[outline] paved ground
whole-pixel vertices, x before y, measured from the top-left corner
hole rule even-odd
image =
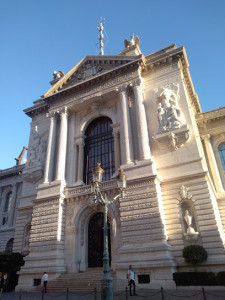
[[[225,290],[209,290],[205,289],[205,293],[201,290],[188,290],[190,289],[182,290],[164,290],[163,292],[159,290],[151,290],[137,289],[138,296],[132,296],[126,295],[126,291],[114,293],[114,300],[148,300],[177,300],[181,299],[200,300],[214,300],[225,299]],[[67,292],[47,293],[43,294],[39,292],[24,292],[22,293],[3,293],[1,299],[2,300],[100,300],[100,296],[98,292],[95,296],[95,292],[73,292],[65,293]]]

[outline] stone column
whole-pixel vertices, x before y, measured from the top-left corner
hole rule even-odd
[[[15,211],[16,200],[17,192],[17,184],[14,184],[12,190],[12,198],[9,208],[9,212],[7,225],[9,226],[13,226],[14,217]]]
[[[56,137],[56,114],[57,113],[53,112],[46,115],[49,117],[50,117],[50,122],[49,133],[47,150],[46,155],[46,160],[44,178],[44,183],[47,183],[52,181],[53,179],[54,161],[55,155]]]
[[[121,118],[120,123],[121,137],[123,142],[121,144],[122,164],[128,164],[132,162],[133,162],[133,155],[132,138],[130,122],[130,117],[128,103],[128,99],[126,89],[126,87],[120,87],[120,88],[116,90],[119,92],[121,109]]]
[[[143,160],[150,159],[151,156],[150,151],[149,141],[147,123],[145,109],[143,101],[143,90],[141,84],[142,83],[138,80],[132,84],[135,98],[136,119],[137,123],[138,141],[140,157],[140,160]]]
[[[117,173],[119,168],[120,168],[121,161],[120,160],[121,155],[120,150],[119,132],[119,129],[117,128],[113,128],[114,145],[114,150],[115,166],[115,173]]]
[[[204,141],[208,158],[209,163],[210,167],[213,177],[214,184],[217,192],[224,192],[223,186],[221,180],[217,165],[214,153],[212,147],[210,139],[210,134],[205,134],[207,135],[203,135],[202,138]]]
[[[78,164],[77,173],[77,179],[76,184],[83,184],[83,175],[84,157],[84,137],[81,135],[76,137],[76,145],[78,148],[78,159],[77,166]]]
[[[75,131],[76,117],[74,112],[71,116],[69,124],[68,147],[68,159],[67,166],[68,170],[67,174],[68,178],[68,183],[69,185],[73,185],[75,183],[76,179],[77,158],[76,147],[75,138],[74,140]]]
[[[65,179],[65,171],[66,157],[67,141],[67,137],[68,117],[68,112],[66,107],[60,110],[60,120],[59,139],[58,156],[57,163],[56,176],[56,180],[59,180],[64,181]]]

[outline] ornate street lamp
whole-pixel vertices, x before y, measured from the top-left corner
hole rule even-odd
[[[103,275],[101,279],[101,300],[113,300],[113,280],[110,274],[109,260],[108,241],[108,228],[107,221],[108,209],[108,205],[114,202],[117,198],[121,197],[124,198],[124,190],[126,187],[126,176],[123,172],[123,170],[119,170],[119,174],[117,177],[117,183],[120,190],[120,194],[116,195],[112,200],[108,199],[106,194],[103,195],[100,188],[101,183],[104,171],[100,166],[101,164],[97,162],[97,166],[93,170],[93,186],[94,202],[104,206],[104,228],[103,226],[104,234],[104,241],[103,264]]]

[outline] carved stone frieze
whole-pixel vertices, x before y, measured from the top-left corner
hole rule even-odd
[[[57,238],[57,236],[55,235],[48,235],[50,236],[46,236],[40,237],[30,238],[30,242],[38,242],[52,240],[56,240]]]
[[[148,208],[157,207],[158,205],[158,203],[156,202],[152,202],[150,203],[138,204],[122,207],[120,207],[120,210],[121,212],[126,211],[131,211],[140,209],[144,209]]]
[[[41,233],[50,232],[57,231],[57,227],[55,226],[53,227],[48,227],[36,229],[32,229],[31,232],[32,234],[36,234]]]
[[[149,179],[133,183],[128,183],[127,188],[127,190],[134,189],[142,187],[151,187],[149,186],[155,183],[155,178],[153,179]]]
[[[52,209],[50,210],[38,212],[34,212],[33,215],[33,217],[38,217],[42,216],[51,215],[58,214],[58,209]]]
[[[110,89],[114,90],[118,88],[121,84],[125,84],[129,81],[133,79],[135,73],[131,72],[122,76],[118,76],[106,81],[102,84],[96,84],[95,86],[88,88],[87,86],[84,91],[81,92],[77,91],[77,93],[72,94],[59,99],[57,102],[54,102],[51,104],[53,109],[54,107],[55,109],[59,106],[65,105],[66,102],[66,104],[73,103],[73,105],[79,104],[84,102],[88,99],[98,97],[102,95],[105,91],[109,92]]]
[[[122,229],[122,232],[127,232],[143,230],[152,229],[161,228],[162,226],[162,224],[160,223],[157,223],[153,224],[145,224],[137,225],[133,226],[131,225],[124,227],[123,225]]]
[[[132,216],[130,215],[122,217],[121,216],[121,221],[125,221],[134,220],[148,218],[155,216],[156,217],[160,217],[160,213],[156,212],[152,213],[133,215]]]
[[[56,223],[58,222],[58,217],[54,218],[50,218],[42,220],[32,221],[32,225],[39,225],[43,224]]]
[[[48,206],[50,207],[54,205],[58,205],[59,203],[59,199],[47,200],[46,199],[42,200],[34,201],[36,202],[35,209],[36,211],[41,210],[42,212],[43,208],[44,207],[48,207]]]
[[[129,200],[136,200],[140,199],[153,198],[157,196],[157,193],[155,192],[146,192],[148,193],[144,193],[133,195],[128,195],[126,196],[125,194],[125,197],[120,199],[121,202]]]
[[[132,239],[132,242],[138,242],[143,241],[144,243],[147,239],[148,243],[149,241],[153,241],[161,239],[164,237],[166,240],[166,237],[162,234],[153,234],[149,235],[141,235],[133,236],[123,237],[123,242],[131,242]]]

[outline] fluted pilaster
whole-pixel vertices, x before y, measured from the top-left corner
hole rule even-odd
[[[77,184],[82,184],[83,182],[83,174],[84,158],[84,138],[83,136],[79,136],[77,137],[76,138],[76,144],[78,148],[78,160],[77,177]]]
[[[46,160],[44,178],[44,183],[51,182],[53,179],[54,162],[55,156],[56,135],[56,115],[55,111],[50,113],[46,115],[50,118],[50,124],[48,142],[46,157]]]
[[[64,181],[65,179],[65,170],[66,158],[67,138],[68,118],[68,112],[66,107],[60,110],[60,122],[59,137],[59,141],[57,165],[56,176],[56,180],[60,180]]]
[[[150,150],[148,132],[146,116],[145,109],[143,101],[143,86],[141,85],[141,81],[138,80],[132,84],[135,98],[136,118],[137,122],[138,142],[140,156],[140,160],[143,160],[150,159],[151,153],[150,155]]]
[[[210,139],[210,134],[205,134],[207,135],[203,135],[202,138],[203,139],[205,144],[206,150],[208,157],[208,159],[210,167],[213,177],[214,184],[217,192],[224,192],[223,186],[221,180],[220,175],[218,170],[216,161],[214,153],[212,147]]]
[[[132,138],[130,122],[130,117],[129,113],[128,100],[127,94],[126,87],[122,87],[116,90],[119,92],[121,109],[121,122],[120,126],[121,134],[121,140],[123,141],[121,144],[122,164],[128,164],[132,162],[133,162],[133,155]]]

